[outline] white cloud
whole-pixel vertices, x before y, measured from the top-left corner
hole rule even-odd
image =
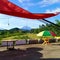
[[[19,0],[20,3],[24,2],[22,1],[24,0]]]
[[[18,0],[21,5],[24,9],[28,10],[28,5],[30,4],[30,0]]]
[[[56,3],[60,3],[60,0],[44,0],[36,2],[37,3],[32,2],[32,0],[17,0],[21,3],[22,7],[27,7],[27,8],[35,6],[45,7],[51,5],[55,4]]]
[[[17,0],[21,3],[23,3],[25,1],[23,0]]]
[[[18,0],[21,4],[23,6],[28,6],[26,7],[33,6],[36,4],[34,3],[30,0]]]
[[[56,3],[60,3],[60,0],[43,0],[38,3],[39,4],[43,7],[51,5]]]
[[[1,21],[0,24],[0,29],[7,29],[8,28],[8,24],[5,24],[5,23]]]
[[[60,12],[60,8],[55,8],[57,9],[50,10],[46,10],[46,13],[49,13]]]
[[[30,0],[17,0],[21,3],[26,2],[30,2]]]
[[[40,27],[38,26],[42,24],[42,23],[36,20],[23,18],[15,17],[2,14],[0,14],[0,28],[6,29],[10,29],[16,27],[20,28],[24,26],[29,26],[27,27],[35,28]],[[9,22],[9,26],[8,24]],[[27,21],[28,21],[28,22],[27,23]]]

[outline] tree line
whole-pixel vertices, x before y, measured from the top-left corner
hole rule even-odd
[[[23,35],[27,33],[32,33],[36,34],[42,31],[47,30],[55,32],[57,36],[60,36],[60,27],[58,27],[52,24],[43,24],[45,25],[40,25],[39,28],[29,30],[25,30],[25,31],[18,28],[14,28],[9,30],[0,30],[0,41],[3,37],[4,38],[12,36],[16,36]],[[56,24],[60,26],[60,21],[58,20],[54,20],[56,21],[55,25]],[[28,38],[28,37],[27,36],[27,38]]]

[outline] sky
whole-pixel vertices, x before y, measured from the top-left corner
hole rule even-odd
[[[11,2],[29,11],[29,12],[36,13],[51,13],[60,12],[60,0],[8,0]],[[27,26],[31,28],[39,28],[39,25],[46,24],[44,22],[37,20],[30,19],[17,17],[7,15],[1,14],[0,15],[0,28],[7,29],[16,28],[14,27],[23,28],[21,27]],[[60,20],[60,15],[57,15],[57,16],[46,19],[48,20],[55,23],[55,20]]]

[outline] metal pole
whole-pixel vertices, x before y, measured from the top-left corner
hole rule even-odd
[[[52,22],[45,19],[41,19],[43,20],[54,25],[59,29],[60,29],[60,26],[59,25]]]

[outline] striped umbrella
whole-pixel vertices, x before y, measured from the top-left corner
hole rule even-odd
[[[51,31],[43,31],[39,33],[38,32],[37,36],[45,36],[45,37],[49,36],[53,36],[53,37],[57,35],[53,32]]]

